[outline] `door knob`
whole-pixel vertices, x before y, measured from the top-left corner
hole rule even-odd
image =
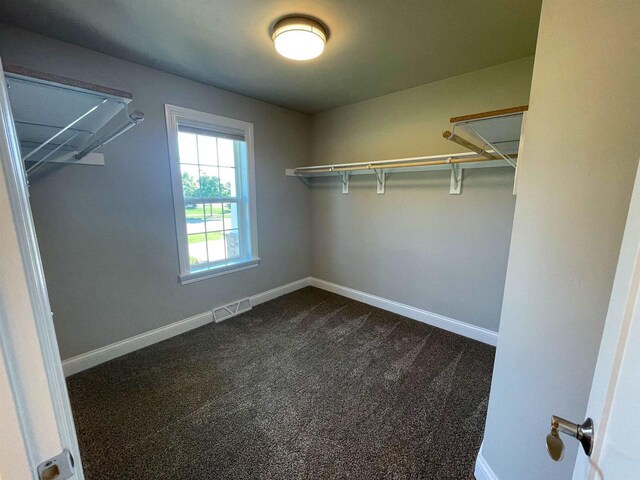
[[[576,438],[581,444],[586,455],[590,457],[593,447],[593,439],[594,433],[593,422],[591,418],[587,418],[583,424],[575,424],[557,416],[553,415],[551,419],[551,431],[546,438],[547,449],[550,456],[554,461],[561,461],[564,456],[564,443],[560,437],[560,433]]]

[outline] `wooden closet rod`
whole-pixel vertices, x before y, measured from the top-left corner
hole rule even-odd
[[[494,161],[498,159],[482,157],[449,158],[436,160],[423,161],[403,162],[381,165],[372,164],[349,167],[350,166],[330,167],[319,169],[310,170],[296,169],[293,171],[297,174],[303,173],[307,174],[337,172],[344,172],[366,170],[373,170],[414,167],[431,166],[454,164],[473,163],[488,161]]]
[[[448,130],[447,130],[442,133],[442,135],[444,138],[453,142],[461,146],[477,153],[488,159],[496,159],[496,157],[489,153],[485,150],[469,141],[459,136]]]

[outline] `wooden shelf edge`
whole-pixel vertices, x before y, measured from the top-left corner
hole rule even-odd
[[[528,110],[528,105],[519,106],[503,109],[479,113],[462,116],[454,117],[450,118],[450,123],[455,123],[474,120],[499,116],[517,113],[524,112]]]
[[[34,78],[41,80],[60,84],[112,96],[120,97],[124,99],[133,100],[133,94],[125,91],[90,83],[53,74],[38,71],[19,66],[10,65],[3,68],[4,72]]]

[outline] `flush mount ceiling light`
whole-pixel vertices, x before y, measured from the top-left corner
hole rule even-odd
[[[275,47],[279,54],[287,58],[295,60],[309,60],[317,57],[323,52],[327,38],[327,34],[325,29],[322,24],[317,21],[307,17],[299,16],[290,16],[280,20],[274,25],[272,37]]]

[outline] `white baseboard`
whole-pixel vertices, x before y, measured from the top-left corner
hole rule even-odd
[[[209,323],[213,322],[213,309],[208,311],[132,337],[67,359],[62,362],[63,369],[65,376],[69,376],[126,354],[181,334]],[[309,285],[311,280],[308,277],[249,297],[252,305],[260,304]]]
[[[497,342],[497,333],[486,329],[407,305],[312,277],[308,277],[249,297],[252,305],[257,305],[310,285],[319,288],[431,325],[495,346]],[[65,377],[93,367],[126,354],[202,326],[213,321],[212,311],[208,311],[103,347],[67,359],[62,362]]]
[[[319,288],[383,309],[457,334],[491,345],[497,346],[498,333],[490,330],[424,310],[380,297],[337,284],[311,277],[309,285]]]
[[[486,461],[482,455],[482,446],[476,460],[475,468],[474,473],[476,480],[499,480],[498,478]]]
[[[250,298],[253,306],[266,302],[283,295],[305,287],[310,285],[311,277],[307,277],[293,282],[252,296]]]
[[[213,321],[213,314],[211,310],[173,323],[123,340],[67,359],[62,361],[62,365],[65,376],[69,376],[145,347],[197,328]]]

